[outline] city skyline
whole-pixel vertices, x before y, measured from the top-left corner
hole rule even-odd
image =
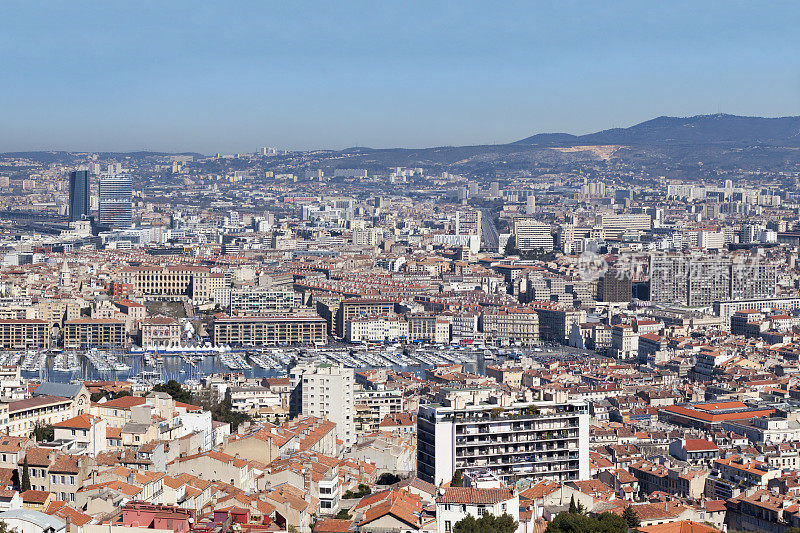
[[[720,3],[643,6],[625,2],[613,10],[583,4],[553,6],[514,4],[492,11],[477,3],[460,4],[459,9],[419,4],[369,6],[360,4],[313,5],[240,4],[238,10],[179,3],[97,7],[92,2],[50,7],[48,12],[20,2],[8,6],[14,23],[0,39],[0,51],[8,71],[17,72],[16,82],[0,87],[0,98],[15,104],[6,110],[6,128],[0,136],[0,151],[50,150],[91,151],[246,152],[263,145],[292,149],[344,148],[352,146],[411,147],[505,143],[543,132],[583,133],[640,122],[661,115],[685,116],[720,112],[764,116],[799,115],[800,55],[794,39],[800,9],[792,3],[773,4],[769,11],[756,5]]]

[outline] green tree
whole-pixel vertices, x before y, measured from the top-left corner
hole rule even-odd
[[[519,251],[516,248],[516,239],[512,234],[509,238],[504,248],[504,255],[507,256],[514,255]]]
[[[347,490],[342,497],[344,499],[351,499],[362,498],[372,493],[370,487],[364,484],[358,484],[358,490],[354,492],[351,488]]]
[[[450,485],[452,487],[464,487],[463,474],[461,470],[456,470],[452,477]]]
[[[164,384],[156,384],[152,390],[156,392],[164,392],[168,394],[176,401],[187,403],[192,403],[192,396],[190,392],[186,390],[175,380],[170,380]]]
[[[52,425],[47,425],[37,422],[34,428],[33,433],[34,439],[38,442],[51,442],[54,438],[54,429]]]
[[[568,511],[571,514],[575,514],[580,515],[584,514],[586,510],[582,503],[579,502],[575,503],[574,494],[571,498]]]
[[[622,513],[622,517],[626,522],[630,528],[638,528],[641,524],[640,518],[635,510],[631,505],[628,505]]]
[[[495,516],[491,514],[485,514],[480,518],[476,520],[471,514],[458,522],[453,527],[453,533],[516,533],[519,524],[509,515],[504,513],[502,516]]]
[[[240,424],[251,421],[252,417],[247,413],[233,410],[230,401],[226,399],[219,401],[213,395],[205,396],[192,397],[192,402],[211,412],[213,420],[231,424],[231,431],[235,432]]]
[[[558,514],[554,520],[547,526],[546,533],[627,533],[628,529],[627,523],[621,516],[611,513],[606,512],[601,514],[597,517],[590,517],[585,515],[565,512]]]
[[[350,519],[351,517],[350,512],[349,514],[348,510],[344,508],[339,510],[337,514],[335,516],[336,519]]]
[[[572,495],[570,501],[568,509],[568,513],[571,514],[579,514],[577,506],[575,500],[574,495]]]
[[[25,457],[23,464],[23,470],[21,483],[20,490],[24,492],[31,489],[31,484],[29,468],[27,457]]]

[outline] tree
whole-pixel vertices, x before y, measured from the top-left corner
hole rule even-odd
[[[164,392],[168,394],[176,401],[187,403],[192,403],[192,396],[190,392],[186,390],[175,380],[170,380],[164,384],[156,384],[152,390],[156,392]]]
[[[554,520],[547,526],[546,533],[627,533],[628,529],[627,523],[621,516],[611,513],[606,512],[601,514],[597,517],[590,517],[585,515],[565,512],[558,514]]]
[[[622,517],[626,522],[630,528],[636,528],[640,526],[641,522],[639,517],[637,513],[630,504],[628,505],[622,513]]]
[[[453,533],[516,533],[519,524],[509,515],[505,513],[500,516],[495,516],[491,514],[485,514],[480,518],[476,520],[471,514],[458,522],[453,527]]]
[[[33,433],[34,439],[38,442],[51,442],[54,438],[54,429],[52,425],[47,425],[37,422],[34,427]]]
[[[337,514],[335,516],[336,519],[350,519],[351,517],[350,512],[349,514],[348,510],[344,508],[339,510]]]
[[[211,412],[212,418],[215,421],[225,422],[230,424],[232,433],[236,431],[241,423],[251,421],[252,417],[247,413],[233,410],[230,401],[226,399],[219,401],[211,397],[202,399],[199,396],[198,398],[191,398],[203,408]]]
[[[356,492],[352,491],[352,489],[347,490],[342,497],[344,499],[353,499],[362,498],[372,493],[370,487],[365,484],[359,484]]]
[[[504,255],[506,256],[515,255],[516,249],[516,240],[513,235],[509,237],[504,249]]]
[[[31,489],[31,484],[28,460],[26,456],[23,463],[23,471],[21,484],[20,488],[21,492],[24,492]]]
[[[452,477],[450,485],[452,487],[464,487],[463,474],[461,470],[456,470]]]
[[[127,390],[123,390],[118,392],[101,391],[99,392],[91,393],[90,397],[91,401],[96,403],[103,398],[114,399],[126,396],[131,396],[131,392]]]
[[[586,510],[582,503],[579,502],[575,503],[574,494],[571,498],[568,511],[571,514],[581,515],[585,513]]]
[[[570,501],[568,509],[568,513],[571,514],[579,514],[578,509],[576,505],[574,495],[572,495]]]

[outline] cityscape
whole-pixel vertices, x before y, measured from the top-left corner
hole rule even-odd
[[[154,6],[146,2],[138,15],[120,6],[68,13],[61,7],[41,22],[35,6],[13,6],[19,24],[0,44],[12,72],[31,77],[97,60],[99,70],[84,70],[82,86],[52,97],[71,113],[32,106],[21,88],[0,88],[10,115],[0,143],[0,530],[4,533],[679,533],[800,532],[800,99],[780,88],[739,86],[727,78],[712,87],[697,59],[728,61],[739,49],[719,26],[701,38],[716,42],[683,65],[665,64],[694,94],[615,101],[614,115],[586,113],[588,93],[601,104],[608,78],[590,80],[573,103],[561,104],[562,85],[536,89],[540,104],[508,99],[512,113],[499,113],[481,92],[494,89],[500,99],[516,93],[497,84],[463,89],[462,119],[447,121],[445,99],[459,99],[437,75],[454,77],[464,56],[481,64],[482,30],[508,53],[507,64],[475,66],[492,75],[518,69],[521,91],[531,68],[551,70],[549,60],[526,67],[512,44],[564,55],[558,70],[592,70],[579,59],[592,45],[584,41],[577,56],[528,35],[526,23],[595,32],[588,17],[575,21],[570,7],[518,6],[501,16],[491,6],[468,2],[459,15],[438,6],[343,6],[343,11],[246,3],[253,20],[222,7]],[[776,75],[797,77],[797,61],[784,46],[796,46],[796,5],[769,12],[738,4],[727,17],[757,22],[748,37],[766,35],[762,22],[788,39],[763,43],[783,62],[753,60]],[[714,13],[675,6],[661,13],[676,35],[640,51],[654,62],[675,57],[678,42]],[[631,4],[620,16],[593,12],[598,22],[622,27],[599,51],[639,42],[639,23],[664,38],[647,15]],[[86,17],[87,58],[68,59],[76,43],[52,44],[77,17]],[[418,18],[424,19],[391,54],[372,26],[394,21],[393,31]],[[353,71],[348,102],[364,108],[347,120],[337,110],[343,64]],[[289,64],[308,65],[331,60],[316,81],[281,80]],[[404,89],[385,93],[385,118],[371,108],[385,74]],[[43,32],[22,48],[8,43],[41,23]],[[155,88],[125,82],[136,68],[148,73]],[[452,16],[437,47],[427,30]],[[207,60],[209,42],[217,49],[202,69],[184,70],[184,61]],[[308,42],[290,54],[280,39],[296,43],[296,29]],[[370,61],[406,69],[404,82]],[[437,144],[426,142],[444,122],[451,132]],[[715,111],[705,97],[712,93],[732,109]],[[62,63],[19,63],[25,58],[48,56]],[[161,33],[164,16],[182,40]],[[120,92],[102,95],[115,75]],[[296,92],[314,98],[292,108]],[[631,67],[630,76],[648,77],[645,67]],[[170,100],[173,85],[187,107]],[[142,22],[142,40],[128,32]],[[331,109],[317,105],[329,91]],[[355,36],[352,16],[365,30]],[[458,29],[468,19],[475,33]]]

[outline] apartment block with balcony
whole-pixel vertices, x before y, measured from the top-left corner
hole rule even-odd
[[[580,402],[534,402],[530,403],[515,403],[505,407],[494,404],[478,404],[458,406],[434,404],[420,406],[417,424],[418,452],[418,477],[436,485],[450,480],[456,471],[487,470],[507,481],[516,478],[561,481],[589,479],[589,437],[587,404]]]
[[[0,349],[33,349],[48,348],[50,345],[50,335],[47,321],[32,319],[5,319],[0,321]]]

